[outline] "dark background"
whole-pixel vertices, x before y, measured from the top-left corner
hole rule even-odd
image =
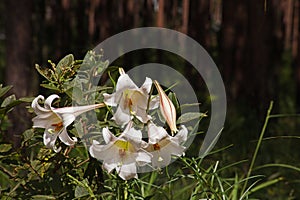
[[[37,75],[34,66],[35,62],[48,67],[47,59],[57,62],[68,53],[74,54],[76,59],[82,59],[87,51],[94,48],[97,44],[109,37],[126,30],[138,27],[152,26],[169,28],[186,34],[200,43],[209,53],[219,68],[225,84],[228,104],[227,119],[221,139],[217,146],[235,145],[222,154],[221,158],[225,163],[251,158],[258,137],[264,120],[265,114],[271,100],[275,101],[272,113],[297,113],[300,109],[300,36],[299,32],[300,24],[300,8],[298,0],[225,0],[201,0],[197,1],[185,0],[122,0],[118,1],[104,0],[47,0],[43,1],[35,0],[27,0],[15,1],[5,0],[0,2],[0,81],[6,85],[14,85],[13,92],[17,97],[32,96],[42,92],[39,83],[43,79]],[[299,167],[299,139],[285,136],[299,136],[299,120],[295,118],[272,119],[266,133],[265,137],[275,137],[275,139],[264,140],[258,160],[258,164],[272,163],[288,163]],[[17,135],[31,125],[31,121],[27,119],[25,109],[18,108],[11,117],[13,126],[7,136]],[[129,55],[117,63],[125,68],[138,64],[147,63],[147,53],[137,52],[133,55]],[[267,173],[278,173],[283,176],[292,177],[295,183],[288,182],[289,190],[296,188],[299,178],[299,174],[287,170],[273,169]],[[203,96],[202,89],[197,78],[193,78],[193,84],[199,93],[200,98],[204,103],[207,97]],[[195,72],[190,65],[182,66],[185,76],[192,77]],[[161,52],[157,52],[162,62],[167,60]]]

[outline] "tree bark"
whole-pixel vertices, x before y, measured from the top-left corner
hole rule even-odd
[[[182,27],[181,31],[185,34],[187,34],[188,30],[189,16],[189,10],[190,12],[189,4],[189,0],[183,0],[183,6],[181,7],[183,7],[182,11],[183,9],[182,18]]]
[[[226,85],[230,87],[227,92],[228,98],[233,99],[237,96],[237,92],[239,89],[239,84],[234,83],[237,81],[238,82],[242,79],[241,68],[244,65],[239,65],[238,61],[243,60],[245,51],[245,43],[246,37],[245,33],[247,30],[247,16],[246,9],[245,5],[239,3],[234,0],[229,0],[223,3],[223,18],[221,31],[220,38],[220,68],[223,75],[224,81]],[[236,15],[237,17],[236,11],[244,14],[239,17],[238,21]],[[237,39],[240,42],[238,47]]]
[[[204,0],[201,0],[197,1],[191,1],[189,2],[190,6],[189,7],[194,9],[190,9],[190,20],[188,24],[189,27],[188,30],[189,35],[194,38],[207,50],[210,48],[211,27],[210,12],[210,5],[209,1]]]
[[[12,85],[14,86],[11,92],[15,94],[17,98],[33,95],[34,89],[38,85],[33,76],[33,66],[31,62],[32,44],[31,24],[32,6],[32,0],[24,0],[22,1],[6,1],[5,8],[7,12],[6,15],[5,29],[6,35],[6,65],[5,80],[7,85]],[[7,139],[13,142],[15,147],[20,144],[20,134],[32,123],[24,106],[18,106],[10,113],[9,117],[12,124],[12,127],[8,130]]]
[[[160,27],[164,27],[164,4],[165,4],[164,0],[159,0],[159,6],[157,18],[157,26]]]

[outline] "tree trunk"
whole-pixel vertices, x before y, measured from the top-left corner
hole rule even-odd
[[[189,35],[198,41],[205,49],[209,51],[210,45],[211,28],[210,11],[210,5],[209,1],[203,0],[199,0],[201,1],[189,1],[190,5],[189,7],[194,9],[190,9],[190,20],[188,24],[189,27],[188,30]]]
[[[248,35],[248,22],[247,24],[248,17],[246,1],[238,1],[230,0],[223,3],[223,17],[220,42],[220,65],[221,69],[226,85],[230,86],[227,93],[229,100],[238,98],[240,91],[243,91],[241,84],[243,81],[244,76],[243,71],[246,67],[246,43]]]
[[[185,34],[187,34],[188,30],[189,16],[189,9],[190,11],[189,4],[189,0],[184,0],[183,2],[183,6],[181,7],[183,7],[182,11],[183,9],[182,18],[182,27],[181,31]]]
[[[37,82],[33,76],[33,66],[31,62],[32,45],[31,36],[31,26],[32,4],[32,0],[25,0],[21,1],[6,1],[6,21],[5,25],[6,37],[6,72],[5,74],[6,84],[14,86],[11,92],[15,94],[17,98],[33,95],[33,88],[36,88]],[[13,126],[8,130],[7,139],[13,142],[14,146],[18,146],[20,142],[20,134],[32,123],[24,106],[17,106],[10,114],[10,120]]]
[[[159,0],[159,6],[157,18],[157,26],[160,27],[164,27],[164,4],[165,4],[164,0]]]
[[[243,82],[245,85],[243,86],[244,94],[248,99],[250,106],[257,106],[259,113],[263,114],[268,104],[271,99],[271,91],[275,85],[271,80],[275,77],[270,77],[274,74],[268,73],[272,70],[274,70],[274,66],[276,63],[280,63],[280,57],[276,56],[272,57],[277,50],[276,44],[277,44],[276,38],[274,36],[274,21],[273,16],[276,5],[270,4],[266,13],[263,8],[263,5],[260,0],[256,0],[248,4],[249,8],[249,16],[248,20],[249,26],[249,36],[247,40],[247,57],[246,61],[248,64],[244,70],[245,78]],[[280,53],[275,55],[281,55]],[[255,75],[255,82],[254,80]]]

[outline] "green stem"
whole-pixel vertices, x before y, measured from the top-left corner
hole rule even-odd
[[[199,192],[198,190],[202,188],[203,192],[205,188],[205,187],[214,195],[218,198],[216,199],[222,199],[222,198],[217,190],[215,190],[214,186],[210,184],[209,183],[202,175],[200,171],[202,171],[199,167],[201,162],[203,158],[200,159],[199,163],[194,159],[190,160],[190,162],[187,161],[186,158],[181,158],[180,156],[181,160],[182,161],[183,161],[186,166],[194,172],[196,180],[199,182],[199,186],[201,187],[196,187],[193,192],[195,193],[193,194],[198,194]]]
[[[121,194],[121,191],[119,181],[117,181],[117,199],[122,200],[121,196],[122,198]]]
[[[263,139],[264,134],[266,130],[268,122],[270,118],[270,114],[273,107],[273,101],[271,101],[269,106],[263,127],[261,131],[260,136],[257,143],[253,156],[251,162],[249,169],[247,173],[246,180],[243,187],[241,194],[243,194],[247,186],[249,178],[252,172],[252,171],[256,158]]]
[[[69,174],[67,174],[68,177],[74,181],[74,183],[75,183],[80,186],[86,189],[88,192],[90,196],[93,200],[96,200],[96,198],[92,190],[87,183],[85,183],[81,182],[71,175]]]
[[[272,114],[274,115],[270,115],[269,118],[277,118],[292,117],[300,117],[300,114]]]
[[[127,198],[127,194],[128,196],[127,191],[128,193],[127,181],[124,182],[123,180],[118,180],[117,183],[117,199],[120,200],[126,200]]]

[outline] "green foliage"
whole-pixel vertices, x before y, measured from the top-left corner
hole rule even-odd
[[[113,110],[106,108],[96,110],[99,123],[95,125],[89,125],[87,117],[83,117],[67,130],[75,136],[84,133],[79,141],[73,148],[61,145],[63,149],[57,153],[45,147],[42,142],[43,129],[28,129],[22,135],[21,148],[15,149],[11,145],[0,140],[0,199],[106,199],[110,200],[141,199],[149,200],[160,199],[213,199],[232,200],[258,198],[270,193],[270,188],[278,185],[287,179],[282,175],[266,174],[261,175],[256,171],[266,168],[286,168],[298,172],[300,171],[299,167],[287,164],[277,163],[270,163],[259,166],[256,162],[268,123],[270,118],[287,117],[283,115],[271,114],[272,104],[271,104],[253,155],[251,159],[228,163],[222,161],[220,154],[227,153],[230,146],[216,150],[204,158],[198,158],[186,156],[178,159],[168,167],[148,173],[140,174],[139,178],[125,181],[118,177],[116,171],[110,174],[102,170],[102,163],[90,156],[86,148],[85,144],[89,145],[94,138],[101,140],[97,134],[102,127],[110,126],[115,134],[119,134],[121,130],[115,123],[109,120],[112,116]],[[57,65],[49,61],[51,68],[43,68],[37,65],[38,72],[46,79],[41,86],[52,92],[59,92],[62,98],[57,104],[68,107],[74,101],[79,104],[95,101],[98,103],[103,101],[103,93],[114,89],[118,74],[115,66],[107,69],[108,61],[102,61],[102,56],[90,51],[84,62],[75,60],[72,55],[67,55]],[[0,86],[0,91],[1,106],[0,110],[1,124],[1,131],[5,130],[7,119],[7,114],[17,105],[24,102],[31,102],[33,98],[26,98],[16,99],[14,95],[4,97],[12,86]],[[169,96],[174,104],[179,116],[176,124],[184,124],[193,121],[200,122],[207,114],[191,112],[185,113],[180,112],[185,108],[199,105],[193,104],[179,105],[175,93],[169,92]],[[107,86],[99,86],[85,80],[91,80],[103,73],[107,73]],[[198,130],[194,127],[188,126],[188,130],[194,135],[198,134]],[[296,198],[294,194],[290,192],[288,199]],[[75,78],[76,72],[80,67],[81,74]],[[158,112],[156,117],[161,118]]]
[[[7,118],[7,114],[12,111],[14,107],[22,103],[28,103],[32,101],[33,99],[34,98],[27,97],[16,99],[15,95],[13,94],[9,96],[6,96],[6,95],[13,86],[5,86],[4,88],[2,84],[0,84],[0,136],[2,136],[7,129],[9,124],[9,122]]]

